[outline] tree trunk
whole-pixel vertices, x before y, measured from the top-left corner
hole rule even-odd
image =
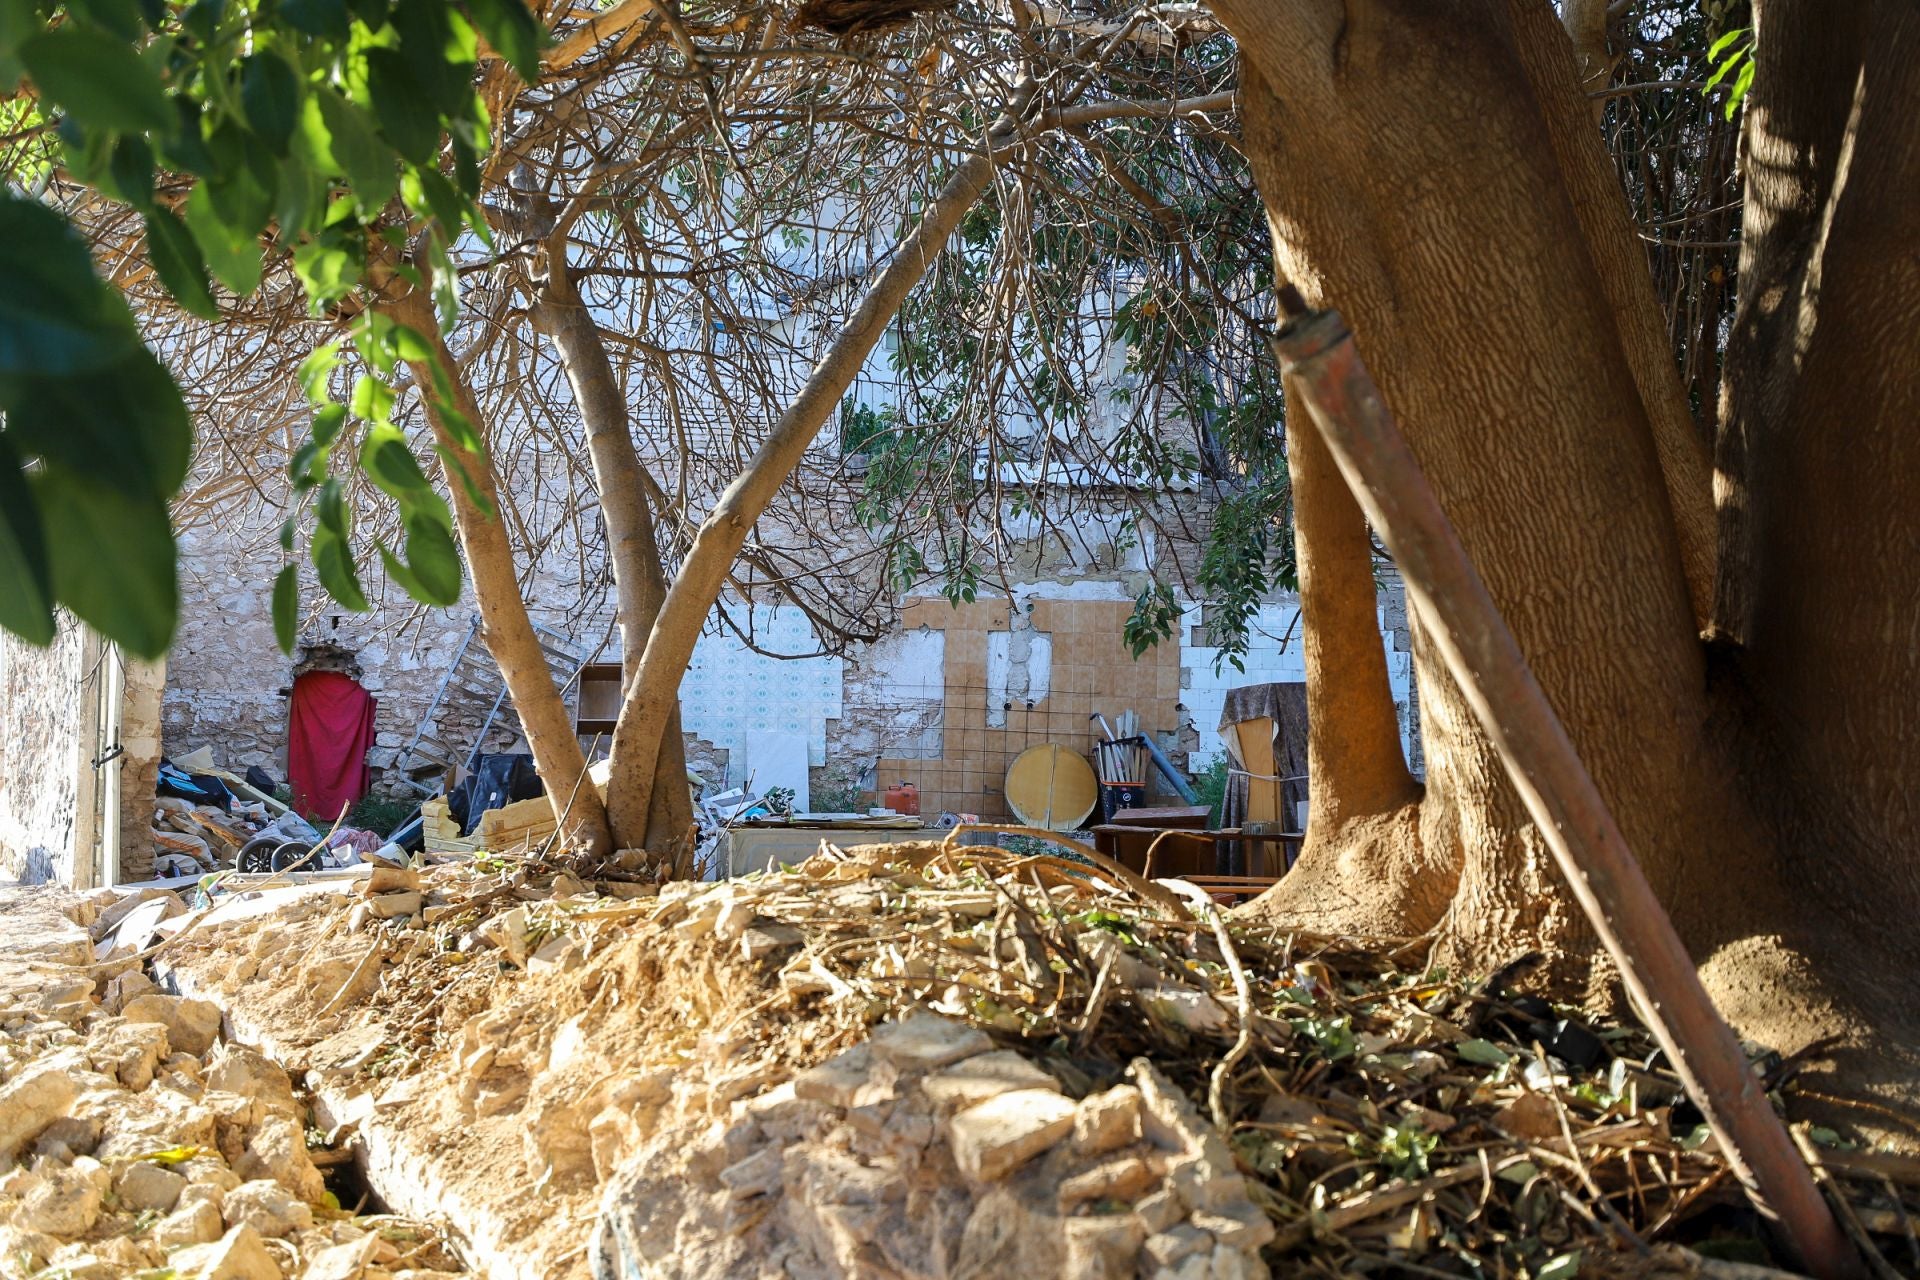
[[[648,495],[653,490],[635,447],[626,397],[612,368],[601,331],[568,276],[563,235],[549,248],[547,284],[535,304],[535,321],[553,340],[582,418],[608,538],[608,552],[617,592],[617,618],[622,640],[623,687],[631,686],[637,677],[643,647],[668,593]],[[613,838],[619,848],[645,849],[670,857],[683,875],[689,868],[693,814],[686,779],[685,749],[676,690],[666,721],[653,776],[652,796],[644,828],[630,830],[613,823]]]
[[[1379,629],[1372,546],[1367,524],[1318,433],[1302,418],[1294,418],[1287,440],[1307,687],[1310,799],[1306,837],[1299,859],[1283,881],[1257,903],[1259,913],[1324,932],[1372,936],[1423,932],[1441,919],[1455,888],[1457,865],[1452,859],[1424,857],[1415,819],[1421,789],[1406,768]],[[1300,402],[1291,384],[1286,397],[1290,415]],[[1259,137],[1257,122],[1248,120],[1248,140]]]
[[[438,444],[456,457],[494,511],[484,512],[457,481],[449,483],[457,530],[481,614],[487,646],[501,672],[566,841],[594,856],[606,856],[615,848],[601,799],[586,776],[587,765],[571,720],[526,611],[505,522],[499,516],[496,480],[490,459],[464,448],[442,419],[428,390],[434,385],[434,369],[424,361],[410,364]],[[483,420],[466,374],[443,341],[427,293],[417,290],[400,299],[382,304],[391,318],[416,330],[431,346],[433,359],[452,386],[456,409],[478,428]]]
[[[664,720],[677,701],[678,688],[703,625],[749,532],[841,400],[889,322],[992,178],[993,157],[982,153],[963,162],[928,206],[919,224],[893,254],[809,378],[741,475],[729,485],[701,526],[650,633],[638,671],[626,693],[614,736],[608,810],[616,829],[633,827],[649,811]]]
[[[1714,884],[1758,850],[1707,729],[1711,706],[1682,550],[1652,420],[1614,308],[1624,286],[1605,280],[1581,205],[1596,198],[1583,179],[1563,174],[1561,153],[1587,121],[1562,32],[1554,25],[1559,67],[1516,48],[1546,6],[1521,4],[1517,22],[1498,1],[1273,5],[1224,0],[1216,5],[1258,75],[1247,79],[1248,152],[1273,225],[1279,270],[1316,303],[1340,307],[1354,329],[1383,392],[1560,717],[1690,944],[1705,948],[1739,932]],[[1533,947],[1549,951],[1566,978],[1591,972],[1595,944],[1470,710],[1436,663],[1418,663],[1430,776],[1420,809],[1421,847],[1438,866],[1457,859],[1459,883],[1445,928],[1452,950],[1486,967]]]
[[[1722,531],[1745,649],[1732,658],[1752,715],[1742,775],[1786,847],[1802,853],[1786,869],[1815,964],[1838,979],[1881,1036],[1913,1026],[1910,976],[1920,958],[1912,923],[1920,909],[1920,867],[1913,855],[1920,818],[1920,587],[1920,508],[1913,494],[1920,467],[1920,253],[1920,137],[1912,124],[1920,104],[1920,18],[1909,4],[1831,6],[1786,0],[1756,4],[1757,66],[1746,114],[1746,199],[1739,306],[1727,358],[1722,435]]]

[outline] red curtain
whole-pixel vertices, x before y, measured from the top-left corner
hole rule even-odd
[[[288,771],[295,809],[327,826],[366,794],[370,781],[365,755],[374,743],[375,700],[364,688],[343,673],[315,670],[298,676],[293,685],[289,729]]]

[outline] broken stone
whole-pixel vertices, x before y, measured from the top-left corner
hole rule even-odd
[[[373,918],[381,920],[389,920],[409,917],[420,911],[424,900],[421,892],[409,890],[382,894],[371,898],[366,903]]]
[[[172,1048],[198,1056],[206,1054],[217,1040],[221,1029],[222,1016],[218,1006],[203,1000],[147,993],[129,1000],[123,1010],[123,1015],[130,1023],[157,1023],[165,1027]]]
[[[1221,1243],[1238,1250],[1257,1250],[1272,1240],[1276,1233],[1271,1220],[1255,1205],[1248,1200],[1213,1211],[1195,1212],[1189,1221],[1192,1226],[1206,1231]]]
[[[121,1012],[126,1002],[139,996],[157,991],[157,987],[145,973],[136,969],[113,978],[109,984],[103,1005],[108,1012],[116,1014]]]
[[[1131,1280],[1135,1273],[1135,1259],[1145,1234],[1139,1222],[1130,1215],[1120,1214],[1074,1218],[1065,1223],[1066,1255],[1065,1274],[1080,1280]]]
[[[1266,1265],[1255,1256],[1223,1244],[1216,1247],[1210,1260],[1209,1280],[1266,1280],[1270,1273]]]
[[[1245,1199],[1245,1181],[1229,1161],[1219,1162],[1203,1154],[1177,1160],[1169,1167],[1167,1175],[1169,1185],[1189,1207],[1195,1210],[1222,1209]]]
[[[1138,1157],[1126,1157],[1110,1161],[1068,1178],[1060,1184],[1057,1193],[1057,1203],[1062,1213],[1067,1213],[1082,1203],[1111,1199],[1131,1202],[1156,1183],[1159,1176],[1148,1162]]]
[[[136,1211],[154,1211],[167,1214],[174,1209],[182,1191],[189,1183],[184,1176],[148,1161],[139,1161],[127,1166],[120,1174],[115,1190],[121,1206]]]
[[[769,1193],[779,1187],[784,1162],[781,1148],[769,1146],[722,1170],[718,1176],[721,1183],[728,1188],[730,1199],[742,1200]]]
[[[283,1238],[313,1227],[313,1210],[277,1182],[258,1179],[248,1181],[226,1193],[224,1204],[224,1217],[230,1227],[247,1226],[263,1235]]]
[[[993,1047],[991,1040],[977,1028],[932,1013],[914,1012],[904,1019],[875,1028],[871,1041],[875,1052],[902,1072],[933,1070],[985,1052]]]
[[[1090,1155],[1102,1154],[1139,1141],[1142,1135],[1141,1094],[1137,1088],[1127,1085],[1118,1085],[1102,1093],[1089,1096],[1078,1105],[1074,1127],[1074,1143],[1076,1151]]]
[[[76,1091],[73,1079],[67,1072],[51,1066],[42,1066],[22,1074],[0,1089],[0,1160],[9,1157],[21,1146],[57,1120],[66,1116],[72,1108]]]
[[[1056,1092],[1028,1088],[1001,1094],[955,1115],[948,1123],[949,1139],[956,1162],[968,1177],[978,1181],[997,1181],[1064,1139],[1072,1131],[1075,1105]]]
[[[101,1217],[103,1199],[110,1185],[110,1174],[104,1165],[89,1157],[81,1157],[68,1167],[50,1166],[29,1175],[15,1215],[16,1224],[26,1229],[66,1238],[84,1235]]]
[[[1134,1211],[1149,1234],[1161,1234],[1186,1218],[1187,1208],[1177,1195],[1170,1190],[1161,1190],[1138,1201],[1134,1206]]]
[[[849,1109],[865,1099],[875,1059],[872,1045],[862,1042],[796,1075],[793,1082],[795,1096],[801,1099]]]
[[[277,1111],[293,1112],[295,1108],[292,1082],[286,1071],[257,1051],[230,1043],[220,1046],[209,1062],[202,1078],[207,1089],[254,1099]]]
[[[572,971],[585,962],[585,950],[579,938],[568,936],[551,938],[527,958],[526,967],[530,973],[554,972],[561,973]]]
[[[421,882],[418,873],[410,868],[395,867],[380,863],[371,863],[368,878],[360,882],[358,893],[366,899],[394,892],[420,890]]]
[[[770,959],[803,943],[804,935],[794,926],[774,923],[748,927],[740,936],[741,953],[746,960],[756,963]]]
[[[1058,1092],[1059,1086],[1055,1078],[1016,1052],[1003,1050],[977,1055],[927,1077],[919,1084],[923,1094],[938,1106],[965,1109],[1003,1093],[1021,1089],[1051,1089]]]
[[[155,1078],[161,1059],[168,1054],[170,1034],[165,1026],[150,1022],[128,1022],[111,1028],[99,1035],[89,1054],[96,1069],[117,1079],[125,1088],[136,1093],[144,1091]]]
[[[330,1246],[314,1254],[302,1276],[302,1280],[360,1280],[368,1274],[367,1267],[378,1238],[374,1236],[367,1236],[362,1239]]]
[[[318,1201],[325,1195],[325,1182],[307,1152],[304,1128],[295,1118],[284,1114],[273,1114],[264,1118],[254,1127],[245,1152],[234,1164],[235,1173],[249,1181],[270,1179],[304,1202]]]
[[[223,1231],[222,1215],[217,1205],[204,1198],[182,1205],[154,1226],[152,1236],[154,1243],[165,1249],[171,1250],[185,1246],[209,1243],[220,1239]]]
[[[92,1154],[99,1140],[101,1129],[100,1122],[96,1119],[67,1116],[53,1122],[41,1131],[35,1143],[35,1156],[51,1158],[60,1163],[71,1163],[75,1156]]]
[[[1143,1254],[1161,1267],[1171,1267],[1183,1260],[1197,1254],[1202,1260],[1203,1267],[1209,1265],[1214,1242],[1209,1234],[1188,1224],[1180,1223],[1165,1231],[1148,1237],[1140,1248]]]
[[[168,1260],[171,1268],[182,1280],[281,1280],[281,1271],[256,1230],[248,1225],[234,1227],[215,1242],[182,1249]]]

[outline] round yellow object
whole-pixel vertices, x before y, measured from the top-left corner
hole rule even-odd
[[[1098,783],[1093,769],[1081,755],[1058,744],[1046,744],[1025,750],[1010,766],[1006,777],[1004,795],[1012,811],[1024,824],[1053,831],[1077,829],[1093,811],[1098,801]]]

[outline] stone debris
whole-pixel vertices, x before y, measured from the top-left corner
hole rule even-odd
[[[968,1177],[981,1181],[997,1181],[1071,1134],[1076,1110],[1072,1102],[1051,1090],[1029,1089],[1000,1094],[955,1115],[948,1123],[949,1138],[959,1167]]]
[[[111,1280],[166,1276],[182,1280],[309,1280],[318,1259],[345,1245],[397,1264],[402,1255],[382,1239],[383,1220],[356,1219],[336,1205],[308,1148],[311,1115],[288,1072],[254,1049],[221,1040],[224,1019],[218,1004],[163,992],[136,961],[86,970],[99,947],[49,948],[46,930],[31,938],[0,930],[0,1007],[19,1013],[0,1020],[0,1280]],[[147,916],[183,921],[192,915],[174,894],[149,892],[68,902],[100,939]],[[392,1280],[408,1269],[416,1280],[449,1280],[460,1272],[427,1268],[452,1259],[432,1227],[405,1224],[419,1256],[407,1269],[367,1266],[345,1274],[356,1280]]]

